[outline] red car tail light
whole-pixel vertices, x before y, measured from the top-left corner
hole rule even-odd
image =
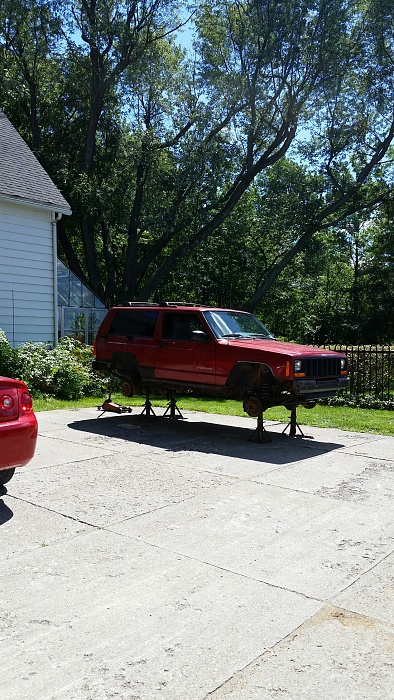
[[[25,414],[31,412],[32,410],[33,402],[32,404],[32,399],[29,393],[25,392],[22,392],[20,396],[20,411]]]
[[[14,399],[10,396],[6,394],[5,394],[1,396],[0,401],[0,409],[1,409],[5,411],[12,411],[12,410],[14,406]]]

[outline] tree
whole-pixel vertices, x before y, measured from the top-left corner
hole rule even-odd
[[[354,316],[358,322],[357,335],[354,342],[377,343],[392,343],[394,336],[394,323],[393,319],[394,301],[394,233],[392,225],[393,203],[391,198],[387,203],[379,208],[375,215],[363,224],[354,243],[354,247],[357,252],[357,275],[355,262],[354,267],[354,282],[355,286],[354,297],[357,306]]]
[[[272,3],[267,0],[221,0],[196,3],[193,19],[196,35],[194,60],[184,54],[175,41],[175,32],[182,22],[175,14],[178,4],[161,0],[138,2],[114,0],[42,1],[38,4],[49,15],[45,25],[36,26],[32,0],[14,0],[15,13],[3,8],[3,64],[26,86],[29,80],[21,67],[22,52],[33,77],[34,90],[25,92],[31,106],[33,92],[37,101],[37,153],[72,205],[75,215],[59,229],[61,251],[71,268],[109,303],[130,299],[145,300],[158,293],[186,258],[210,242],[220,248],[220,237],[233,227],[231,220],[243,209],[245,198],[255,182],[286,156],[300,159],[315,185],[300,209],[292,207],[298,224],[289,229],[277,228],[275,254],[264,260],[243,300],[245,307],[254,310],[277,279],[320,230],[324,232],[350,214],[372,206],[386,194],[387,170],[383,160],[393,139],[392,3],[333,0],[307,0]],[[16,95],[11,99],[21,125],[26,113]],[[259,248],[252,215],[245,228],[253,233],[255,248]],[[298,191],[296,185],[286,196],[297,204]],[[2,80],[2,92],[10,97],[10,84]],[[11,44],[7,36],[24,39]],[[51,83],[55,100],[48,101]],[[40,52],[35,51],[38,30]]]

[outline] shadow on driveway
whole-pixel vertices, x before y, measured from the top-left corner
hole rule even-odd
[[[274,464],[283,464],[306,459],[344,447],[344,444],[319,441],[308,435],[303,436],[289,437],[281,432],[267,431],[272,442],[262,443],[251,442],[250,439],[254,431],[246,427],[229,424],[190,421],[179,419],[173,420],[160,416],[150,416],[123,414],[113,414],[91,419],[78,420],[68,424],[70,429],[146,445],[161,448],[173,452],[195,452],[213,454]]]

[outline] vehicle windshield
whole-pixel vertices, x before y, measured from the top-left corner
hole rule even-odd
[[[252,338],[275,339],[273,335],[264,327],[262,323],[252,315],[248,313],[240,311],[228,311],[216,310],[214,311],[207,311],[203,312],[206,320],[213,332],[217,338]]]

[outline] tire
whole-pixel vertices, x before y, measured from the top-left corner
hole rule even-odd
[[[0,470],[0,486],[4,485],[10,481],[14,474],[15,470],[15,468],[9,468],[11,469]]]

